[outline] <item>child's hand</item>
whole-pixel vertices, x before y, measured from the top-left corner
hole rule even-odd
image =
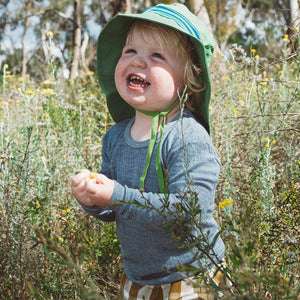
[[[110,200],[114,190],[114,181],[108,178],[102,174],[92,174],[87,170],[82,170],[81,172],[73,177],[71,183],[71,188],[73,196],[82,204],[86,206],[93,206],[95,205],[103,208],[107,205]]]

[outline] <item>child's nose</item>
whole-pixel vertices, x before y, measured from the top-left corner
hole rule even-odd
[[[141,56],[136,56],[133,60],[132,64],[133,64],[134,67],[141,68],[145,68],[147,64],[145,59]]]

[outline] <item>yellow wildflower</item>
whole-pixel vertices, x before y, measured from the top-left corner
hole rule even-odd
[[[70,209],[69,208],[65,210],[67,211],[65,212],[70,213]]]
[[[226,103],[223,104],[225,108],[227,105]]]
[[[239,114],[239,111],[235,110],[233,110],[234,115],[235,114]]]
[[[37,202],[35,203],[38,208],[40,205],[39,201],[35,201]]]
[[[4,69],[7,69],[9,67],[8,64],[4,64]]]
[[[213,107],[211,106],[209,106],[209,110],[212,110]]]
[[[265,147],[268,148],[270,147],[269,144],[265,144]]]
[[[272,140],[272,144],[275,144],[276,141],[274,140]]]
[[[88,122],[89,121],[92,121],[92,118],[91,117],[87,117]]]
[[[97,173],[91,173],[90,175],[90,179],[94,179],[97,175]]]
[[[20,83],[23,83],[23,78],[21,77],[18,79]]]
[[[55,93],[55,91],[54,90],[50,88],[45,88],[47,89],[43,89],[41,92],[42,95],[49,94],[50,95],[54,95]]]
[[[47,34],[48,38],[51,38],[49,39],[53,38],[53,32],[52,31],[48,31]]]
[[[257,54],[255,57],[256,60],[257,58],[257,60],[261,57]]]
[[[266,138],[265,141],[268,142],[271,140],[268,138]]]
[[[225,201],[220,202],[219,204],[221,208],[225,208],[225,207],[229,206],[229,204],[233,203],[233,201],[231,198],[230,201],[227,197],[225,200]]]
[[[26,94],[29,95],[35,95],[35,91],[30,90],[26,90]]]
[[[228,77],[223,77],[224,82],[225,81],[228,80]]]
[[[288,43],[290,42],[289,37],[289,35],[287,34],[285,34],[282,41]]]
[[[78,103],[81,104],[83,103],[83,100],[79,100]]]
[[[252,54],[253,53],[256,53],[256,49],[251,49]]]

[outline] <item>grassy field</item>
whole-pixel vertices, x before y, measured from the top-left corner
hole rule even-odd
[[[49,72],[49,79],[38,85],[28,80],[24,83],[22,79],[10,73],[10,66],[5,65],[1,71],[0,122],[0,299],[114,299],[122,270],[119,244],[113,223],[103,223],[85,214],[70,194],[70,178],[77,171],[85,167],[95,172],[101,168],[101,143],[103,135],[112,122],[106,111],[104,96],[95,84],[87,78],[78,80],[72,84],[56,79],[55,72]],[[227,62],[217,53],[212,64],[213,95],[210,109],[211,115],[212,138],[222,163],[222,170],[216,196],[216,216],[227,248],[226,260],[233,283],[232,290],[223,289],[224,299],[297,299],[300,290],[299,271],[300,256],[299,229],[300,204],[299,119],[299,76],[300,56],[286,61],[284,51],[282,58],[268,63],[257,55],[254,50],[244,55],[240,49],[233,54],[235,59]]]

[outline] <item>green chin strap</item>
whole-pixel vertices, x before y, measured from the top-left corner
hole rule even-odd
[[[157,135],[158,125],[160,117],[163,117],[162,123],[160,126],[160,137],[157,150],[156,163],[156,170],[158,178],[159,186],[161,193],[165,193],[168,191],[167,188],[162,168],[161,163],[160,151],[163,133],[167,114],[174,108],[178,101],[176,101],[172,106],[163,111],[159,112],[152,112],[150,111],[136,110],[148,116],[152,116],[153,118],[152,122],[151,137],[148,148],[147,153],[146,164],[141,178],[140,179],[140,190],[144,190],[144,185],[147,174],[151,159],[156,139]]]

